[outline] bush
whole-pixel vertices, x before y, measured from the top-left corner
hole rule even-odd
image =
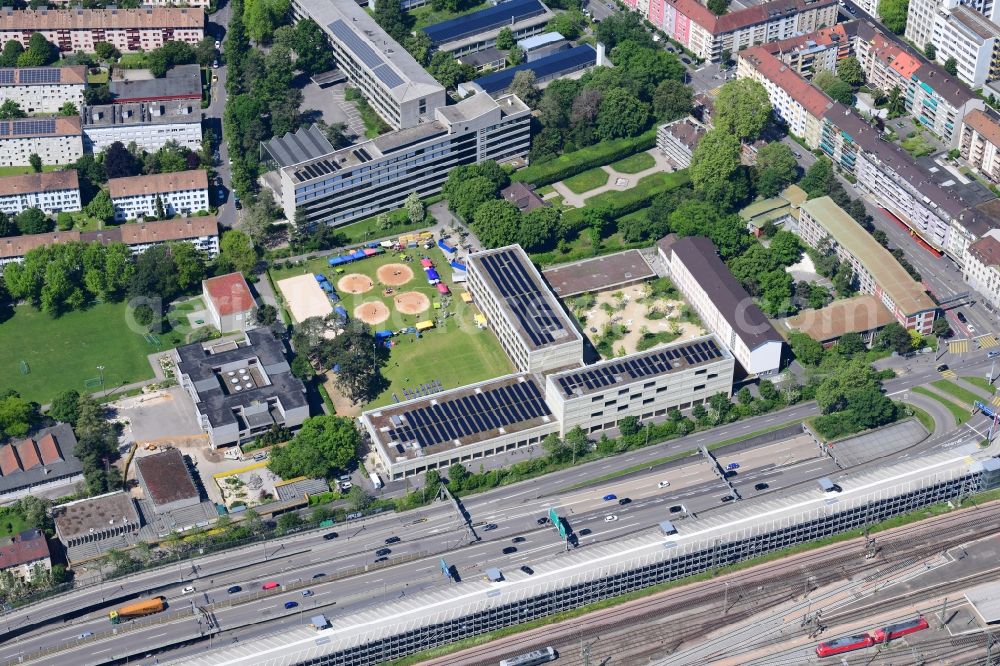
[[[530,183],[538,187],[560,181],[587,170],[614,162],[644,150],[654,147],[656,139],[656,127],[636,137],[606,141],[563,155],[544,163],[529,166],[511,175],[513,181]]]

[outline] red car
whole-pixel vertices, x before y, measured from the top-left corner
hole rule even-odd
[[[271,581],[272,582],[267,582],[263,584],[262,589],[265,590],[271,590],[276,588],[279,587],[279,583]]]
[[[875,643],[885,643],[908,634],[927,629],[929,625],[922,615],[914,620],[909,621],[886,626],[873,632],[872,637]]]
[[[855,650],[862,649],[872,646],[875,642],[870,634],[863,634],[839,638],[819,644],[816,648],[816,654],[820,657],[824,657],[831,656]]]

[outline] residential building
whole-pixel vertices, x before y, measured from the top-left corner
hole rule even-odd
[[[182,7],[199,8],[205,10],[209,9],[210,5],[210,0],[184,0],[180,1],[172,0],[143,0],[142,6],[167,7]],[[49,4],[61,6],[70,6],[75,4],[77,0],[52,0]]]
[[[26,166],[30,164],[30,155],[37,154],[45,165],[62,165],[74,162],[83,155],[83,144],[80,116],[70,117],[39,118],[12,120],[0,120],[0,166]]]
[[[994,183],[1000,183],[1000,120],[985,111],[976,109],[972,111],[965,117],[959,146],[962,158],[968,162],[976,171]]]
[[[792,317],[781,320],[789,332],[802,332],[827,347],[833,346],[846,333],[857,333],[866,344],[870,344],[881,329],[889,324],[897,321],[895,315],[888,310],[879,298],[873,295],[861,295],[850,298],[838,299],[821,309],[806,309]]]
[[[490,47],[479,51],[470,52],[460,56],[457,59],[459,63],[473,67],[476,72],[487,72],[500,70],[505,68],[507,64],[507,57],[505,53],[494,47]]]
[[[1000,309],[1000,230],[992,229],[985,233],[983,237],[968,246],[966,250],[963,272],[964,279],[975,291],[979,292],[994,309]]]
[[[690,166],[694,150],[701,139],[707,132],[707,128],[692,117],[688,116],[662,125],[657,129],[657,147],[677,169],[683,169]]]
[[[425,119],[432,118],[435,110],[446,105],[445,89],[413,59],[405,49],[397,43],[353,0],[293,0],[292,12],[295,19],[312,18],[327,34],[337,66],[366,99],[375,112],[392,128],[397,130],[416,127]]]
[[[920,48],[932,41],[935,24],[938,16],[938,11],[948,0],[910,0],[908,6],[908,13],[904,36],[913,44]],[[990,21],[995,23],[1000,22],[1000,4],[996,4],[991,0],[961,0],[960,4],[976,11]],[[878,0],[869,0],[873,2]]]
[[[262,183],[274,192],[288,220],[295,220],[297,210],[303,211],[308,226],[320,223],[340,225],[401,207],[411,191],[425,197],[439,192],[451,168],[458,165],[478,163],[488,160],[504,161],[527,156],[530,145],[530,109],[513,94],[496,99],[481,93],[452,105],[436,108],[433,113],[434,120],[404,130],[400,130],[335,151],[316,131],[299,132],[262,144],[262,162],[275,168],[261,177]]]
[[[161,514],[198,505],[201,501],[200,494],[184,456],[179,449],[173,448],[151,455],[137,456],[135,460],[136,476],[145,498],[151,502],[155,513]]]
[[[256,302],[242,273],[236,272],[214,277],[202,281],[202,292],[211,321],[215,328],[223,334],[254,327],[253,314],[256,308]]]
[[[0,570],[8,572],[25,582],[30,583],[39,572],[50,572],[52,567],[48,544],[44,533],[39,529],[27,529],[0,542]]]
[[[65,211],[70,212],[82,210],[77,170],[67,170],[0,177],[0,211],[8,215],[15,215],[28,208],[37,208],[48,214],[54,214]]]
[[[766,376],[775,374],[780,370],[785,343],[763,313],[721,260],[712,241],[704,237],[688,237],[679,239],[672,234],[658,241],[658,254],[668,268],[672,280],[707,328],[726,346],[748,375]]]
[[[755,201],[739,211],[741,218],[746,222],[748,231],[753,235],[758,238],[764,235],[764,229],[769,224],[796,232],[798,223],[798,209],[808,198],[806,192],[796,185],[790,185],[777,196]]]
[[[125,104],[187,101],[199,108],[202,97],[202,77],[201,68],[196,64],[176,66],[168,70],[164,77],[117,80],[110,81],[108,85],[114,104]]]
[[[519,40],[517,44],[524,55],[526,61],[530,62],[559,51],[566,50],[573,46],[559,32],[546,32]]]
[[[855,54],[866,73],[868,85],[887,93],[897,86],[902,92],[906,111],[953,148],[958,146],[962,121],[971,110],[984,108],[985,102],[976,96],[954,76],[950,75],[940,66],[923,61],[920,56],[903,49],[893,41],[866,23],[858,22],[858,36],[855,41]]]
[[[85,544],[97,544],[100,549],[105,550],[134,543],[138,532],[141,527],[141,520],[133,499],[126,492],[119,491],[78,500],[55,506],[51,511],[55,527],[56,535],[64,546],[71,548]]]
[[[531,186],[521,182],[512,182],[511,184],[500,191],[500,196],[506,200],[516,205],[521,212],[529,212],[534,209],[549,206],[544,200]]]
[[[219,256],[219,239],[217,218],[213,216],[199,216],[199,217],[147,222],[140,222],[109,227],[99,231],[83,232],[76,230],[0,238],[0,273],[6,264],[22,262],[25,255],[32,249],[53,244],[75,242],[112,244],[120,242],[127,245],[134,256],[153,246],[169,242],[188,242],[207,255],[209,259]]]
[[[60,423],[46,428],[25,439],[8,443],[0,446],[0,500],[10,501],[39,490],[73,484],[82,479],[83,465],[73,452],[78,443],[69,424]]]
[[[117,140],[126,146],[133,142],[142,150],[154,153],[170,140],[194,151],[201,150],[202,140],[201,113],[199,103],[184,100],[168,102],[113,104],[85,107],[82,114],[84,142],[87,151],[97,155]]]
[[[32,33],[39,33],[63,52],[94,52],[97,43],[107,42],[122,52],[150,51],[161,46],[167,41],[182,41],[193,45],[204,39],[205,11],[198,8],[146,7],[135,9],[84,9],[80,8],[60,9],[17,10],[6,7],[0,10],[0,42],[5,43],[10,40],[19,41],[26,49]]]
[[[86,68],[82,66],[69,66],[65,67],[0,68],[0,98],[16,102],[24,112],[30,114],[47,113],[56,114],[67,102],[75,105],[78,109],[83,106],[86,81]]]
[[[804,78],[811,79],[816,72],[823,70],[835,72],[840,61],[850,56],[852,39],[856,22],[849,22],[819,29],[812,33],[802,34],[786,39],[761,45]]]
[[[1000,27],[975,10],[965,6],[957,4],[957,0],[947,0],[937,11],[930,43],[936,47],[936,61],[943,64],[953,57],[956,61],[958,78],[966,84],[974,88],[981,88],[987,81],[995,79],[1000,75],[1000,54],[998,50],[1000,34]]]
[[[161,202],[164,215],[170,217],[180,214],[185,216],[201,211],[207,211],[209,207],[207,172],[201,168],[196,170],[110,179],[107,184],[115,212],[115,220],[122,221],[157,216],[157,199]]]
[[[510,29],[515,39],[520,39],[541,33],[554,14],[541,0],[508,0],[508,1],[426,27],[422,29],[437,50],[449,52],[457,56],[485,49],[495,45],[497,36],[502,29]]]
[[[877,296],[903,327],[924,334],[930,334],[937,309],[935,302],[928,296],[923,286],[909,275],[887,249],[880,244],[827,195],[806,202],[799,207],[798,234],[807,245],[817,249],[825,245],[838,256],[840,261],[850,264],[860,292]]]
[[[470,255],[466,262],[468,277],[467,287],[474,301],[516,367],[522,372],[542,372],[579,363],[582,357],[583,339],[575,324],[564,311],[520,245],[514,245],[492,250],[485,250]]]
[[[247,331],[241,340],[210,343],[194,343],[176,348],[173,352],[179,384],[192,396],[199,424],[208,435],[212,449],[249,441],[277,425],[296,430],[310,414],[304,384],[292,374],[281,343],[267,328]]]
[[[555,52],[478,78],[472,81],[459,84],[457,88],[460,95],[465,96],[481,92],[485,92],[496,97],[503,95],[511,86],[517,73],[521,71],[531,71],[535,73],[536,80],[539,84],[596,66],[603,65],[604,45],[598,42],[596,49],[588,44],[584,44],[565,50]]]
[[[639,12],[656,27],[699,57],[714,62],[720,61],[724,51],[734,54],[755,44],[763,44],[789,38],[797,34],[813,32],[825,26],[834,26],[837,22],[837,0],[775,0],[751,5],[718,17],[698,0],[625,0],[626,5]]]

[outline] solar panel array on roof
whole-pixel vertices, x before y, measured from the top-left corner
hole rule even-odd
[[[14,69],[0,69],[0,84],[14,84]]]
[[[429,26],[423,29],[435,44],[445,43],[508,25],[546,12],[545,6],[538,0],[512,0],[488,8]]]
[[[630,358],[559,377],[557,382],[566,397],[651,376],[663,374],[681,366],[681,358],[687,366],[699,365],[723,357],[714,339],[707,339],[686,345],[670,348],[649,355]]]
[[[544,297],[538,284],[532,278],[514,250],[509,249],[484,255],[480,258],[485,270],[523,329],[535,346],[540,346],[557,341],[555,333],[564,330],[561,313],[554,311]]]
[[[61,80],[61,73],[59,68],[54,67],[52,68],[30,68],[21,70],[19,76],[20,84],[34,84],[57,83]]]
[[[295,171],[295,177],[299,182],[303,182],[333,173],[340,168],[333,161],[324,159],[304,166]]]
[[[343,44],[347,50],[354,54],[375,76],[391,89],[404,84],[403,80],[386,62],[374,48],[367,44],[340,18],[328,25],[332,32]]]
[[[321,157],[333,151],[333,147],[316,125],[312,125],[308,128],[301,128],[295,132],[271,139],[265,145],[268,152],[280,166],[284,167]]]
[[[517,72],[531,69],[539,82],[596,64],[596,51],[589,45],[585,44],[567,50],[561,51],[527,63],[512,67],[475,79],[474,83],[490,94],[506,90],[511,84]]]
[[[36,120],[19,120],[13,121],[12,135],[27,135],[50,134],[55,132],[56,119],[38,119]]]
[[[402,424],[389,430],[389,439],[403,443],[415,442],[422,448],[463,438],[549,415],[549,411],[534,380],[527,380],[408,410],[402,418]]]

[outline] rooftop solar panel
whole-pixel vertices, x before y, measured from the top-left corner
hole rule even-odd
[[[351,53],[355,55],[366,67],[371,70],[384,63],[381,57],[376,53],[372,47],[367,44],[347,25],[342,20],[338,19],[328,25],[333,33]]]
[[[21,69],[19,75],[20,83],[25,84],[35,84],[58,83],[61,78],[61,72],[59,68],[33,68]]]
[[[395,71],[387,65],[380,65],[373,70],[373,73],[384,83],[391,89],[404,84],[403,79],[397,75]]]
[[[513,0],[453,19],[428,26],[423,29],[435,45],[460,39],[505,26],[545,13],[547,8],[538,0]]]
[[[14,84],[14,69],[0,69],[0,84]]]
[[[596,51],[589,45],[585,44],[570,49],[555,53],[533,61],[512,67],[475,79],[474,83],[490,94],[501,92],[509,88],[517,72],[527,70],[534,71],[537,81],[542,82],[550,78],[591,66],[596,64]]]

